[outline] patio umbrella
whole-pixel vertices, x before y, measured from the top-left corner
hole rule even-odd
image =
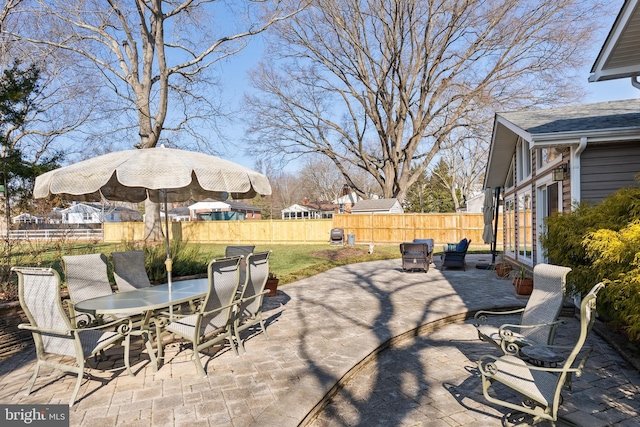
[[[492,224],[494,212],[494,208],[493,193],[491,188],[487,188],[484,192],[483,214],[484,220],[484,224],[483,239],[486,244],[491,244],[493,241],[493,235]]]
[[[492,227],[494,204],[492,189],[488,188],[484,190],[483,216],[484,222],[483,239],[486,244],[492,244],[494,237]],[[476,268],[481,269],[489,269],[493,268],[493,258],[491,264],[484,264],[480,263],[476,264]]]
[[[111,201],[140,202],[149,199],[154,202],[164,204],[165,218],[165,239],[167,254],[167,267],[169,290],[171,290],[171,273],[172,267],[168,226],[167,203],[211,198],[221,200],[226,199],[230,193],[233,198],[254,198],[257,194],[266,195],[271,194],[271,188],[266,176],[235,163],[202,153],[162,147],[113,152],[53,170],[37,177],[35,181],[34,198],[42,198],[57,195],[70,200],[99,202],[105,199]]]

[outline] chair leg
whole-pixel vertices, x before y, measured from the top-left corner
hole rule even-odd
[[[128,372],[130,376],[135,376],[135,375],[131,369],[130,364],[130,338],[131,334],[127,334],[125,338],[124,355],[124,360],[127,371]]]
[[[29,395],[34,385],[39,372],[40,366],[40,361],[38,361],[36,365],[35,371],[29,383],[27,391],[26,391],[25,395]]]
[[[247,352],[246,351],[242,342],[242,341],[238,327],[236,326],[234,329],[235,336],[238,346],[242,352],[243,353]]]
[[[71,398],[69,405],[70,407],[74,404],[76,399],[82,382],[84,371],[84,361],[83,361],[79,363],[78,374],[77,372],[78,376]]]
[[[204,368],[200,359],[200,354],[194,342],[193,347],[193,355],[195,364],[198,371],[201,376],[206,378],[207,374]]]

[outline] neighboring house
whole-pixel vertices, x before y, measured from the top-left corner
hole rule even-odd
[[[351,209],[355,204],[363,199],[358,195],[354,191],[344,195],[332,201],[332,203],[335,207],[335,213],[346,214],[351,213]]]
[[[139,211],[122,206],[106,206],[104,210],[105,217],[103,222],[135,222],[142,221],[142,215]],[[98,206],[98,208],[102,208]]]
[[[485,196],[484,192],[475,195],[466,200],[465,208],[458,210],[462,212],[473,213],[482,213],[483,211],[484,200]]]
[[[369,213],[390,214],[400,214],[404,213],[404,210],[397,198],[390,198],[388,199],[377,199],[361,200],[352,207],[351,212],[353,214],[365,214]]]
[[[81,203],[75,203],[68,208],[60,210],[63,224],[88,224],[101,223],[102,209],[94,206]]]
[[[142,215],[138,211],[128,208],[120,206],[110,206],[92,205],[81,203],[75,203],[68,208],[57,211],[61,217],[62,224],[98,224],[103,222],[103,211],[104,213],[104,222],[119,222],[142,221]]]
[[[234,220],[257,219],[261,219],[261,209],[245,203],[234,201],[220,201],[206,200],[189,206],[190,218],[192,221],[203,220]]]
[[[333,204],[325,202],[311,202],[305,199],[302,204],[294,204],[286,208],[281,211],[281,218],[286,220],[305,219],[332,219],[335,211],[335,208]]]
[[[184,207],[179,207],[169,210],[169,220],[177,222],[182,221],[191,221],[191,214],[190,210],[188,206],[182,206]],[[161,212],[161,217],[164,217],[164,212]]]
[[[19,215],[12,218],[12,223],[15,224],[38,224],[44,222],[43,218],[29,214],[30,213],[23,213]]]

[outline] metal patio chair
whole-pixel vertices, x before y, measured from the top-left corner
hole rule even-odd
[[[483,310],[476,312],[474,318],[476,327],[480,340],[491,343],[502,350],[504,354],[518,355],[520,348],[527,345],[538,344],[552,344],[557,326],[560,322],[558,318],[564,302],[566,277],[572,268],[548,264],[537,264],[533,269],[534,283],[534,288],[525,307],[520,309],[504,311],[495,311]],[[520,324],[505,324],[498,327],[486,323],[489,315],[504,315],[521,313]]]
[[[120,292],[124,292],[151,286],[146,270],[145,263],[145,258],[144,251],[140,250],[131,250],[133,251],[112,252],[113,266],[113,273],[116,284]]]
[[[82,255],[62,256],[65,268],[65,281],[69,294],[71,315],[76,316],[74,305],[84,300],[114,293],[108,278],[107,269],[107,258],[103,253],[97,254],[86,254]],[[118,317],[112,317],[111,320],[115,320]],[[79,320],[83,318],[78,317]]]
[[[207,375],[200,359],[200,351],[226,339],[236,354],[239,354],[234,344],[233,325],[233,310],[237,297],[237,291],[239,284],[239,268],[241,257],[233,257],[210,261],[208,268],[208,276],[209,286],[208,291],[195,314],[185,315],[178,315],[174,314],[165,328],[166,332],[172,333],[191,343],[193,348],[193,357],[198,371],[203,377]]]
[[[128,354],[130,341],[129,336],[132,326],[131,319],[122,319],[95,327],[76,328],[63,307],[60,292],[61,286],[59,274],[51,268],[13,267],[12,271],[17,272],[18,278],[20,303],[29,322],[18,325],[20,329],[31,331],[35,342],[37,362],[34,373],[28,385],[27,396],[31,393],[40,369],[43,366],[77,374],[77,380],[70,400],[69,407],[74,404],[82,382],[86,362],[91,357],[102,353],[104,349],[125,341],[124,352]],[[74,364],[68,364],[60,360],[48,357],[48,355],[61,355],[75,358]],[[126,370],[132,375],[127,358],[125,358]]]
[[[225,257],[227,258],[231,257],[242,256],[243,258],[240,263],[240,287],[239,292],[241,289],[246,280],[245,276],[246,268],[246,257],[250,254],[254,252],[256,246],[248,245],[238,245],[236,246],[227,246],[225,249]]]
[[[556,352],[564,357],[564,362],[559,363],[557,367],[550,368],[530,364],[521,359],[511,355],[496,356],[482,356],[477,362],[482,378],[483,394],[488,401],[516,411],[516,413],[507,414],[507,420],[514,422],[522,422],[517,425],[530,425],[549,420],[554,427],[558,417],[558,410],[563,401],[561,393],[567,380],[574,374],[580,376],[591,351],[583,346],[595,320],[596,300],[598,292],[604,287],[604,283],[597,283],[582,301],[580,311],[580,334],[574,346],[547,346],[541,347],[546,351]],[[491,385],[496,381],[518,393],[521,401],[519,405],[515,399],[505,400],[492,396],[489,392]],[[578,362],[578,356],[582,351],[582,356]],[[493,394],[500,393],[496,390]]]
[[[259,323],[262,332],[268,337],[262,315],[262,306],[264,295],[266,294],[265,287],[268,278],[269,268],[269,257],[272,252],[268,251],[249,255],[246,260],[247,266],[246,283],[234,311],[234,331],[238,347],[244,352],[244,346],[239,333]]]

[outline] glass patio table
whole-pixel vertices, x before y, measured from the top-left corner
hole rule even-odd
[[[170,293],[168,284],[164,284],[125,292],[115,293],[85,300],[75,305],[74,309],[94,316],[132,313],[145,315],[138,331],[150,334],[150,324],[161,325],[165,322],[156,316],[159,310],[164,309],[200,298],[206,295],[209,285],[208,278],[202,278],[179,281],[173,281]],[[162,349],[160,333],[156,333],[158,352],[156,356],[149,339],[145,339],[145,344],[152,362],[154,371],[158,369],[158,359],[162,359]]]

